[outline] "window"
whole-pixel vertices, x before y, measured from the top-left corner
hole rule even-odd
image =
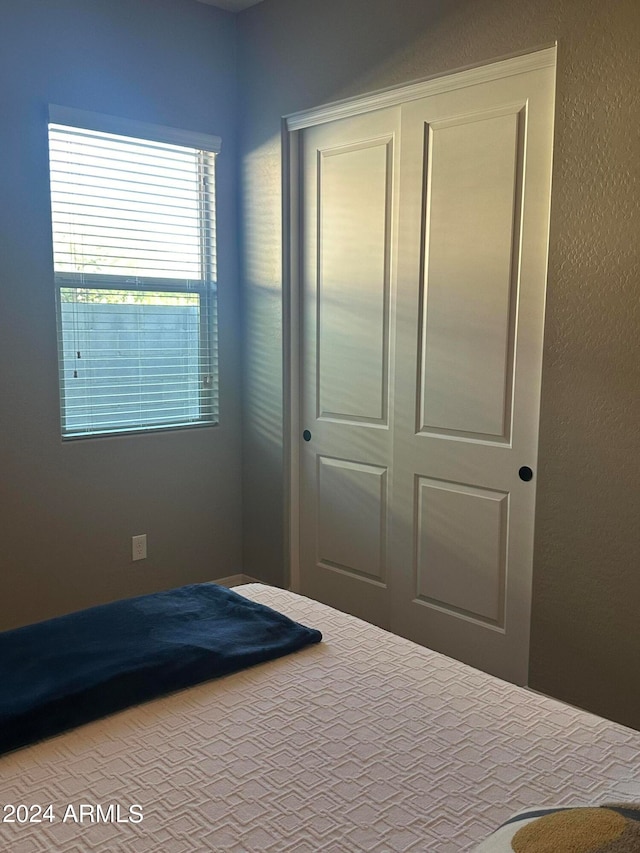
[[[54,265],[57,294],[62,434],[66,438],[218,423],[217,324],[215,217],[215,157],[219,147],[219,139],[51,106],[49,136]]]

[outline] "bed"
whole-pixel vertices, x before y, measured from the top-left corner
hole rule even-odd
[[[294,593],[250,583],[235,590],[323,632],[323,642],[284,657],[128,709],[0,758],[0,849],[18,853],[96,851],[258,853],[450,853],[471,850],[512,813],[535,806],[578,805],[640,800],[640,733],[503,682]]]

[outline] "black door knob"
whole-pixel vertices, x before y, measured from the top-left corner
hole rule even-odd
[[[310,431],[308,429],[303,431],[303,438],[306,442],[310,441],[312,436]]]
[[[533,472],[531,468],[527,466],[522,466],[519,470],[519,475],[520,479],[526,482],[532,481],[533,476]]]

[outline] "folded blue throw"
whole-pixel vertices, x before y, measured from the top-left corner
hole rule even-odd
[[[215,584],[203,583],[99,606],[0,634],[0,754],[151,698],[281,656],[322,640],[320,632],[306,627],[269,608]]]

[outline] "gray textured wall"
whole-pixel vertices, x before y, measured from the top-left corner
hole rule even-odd
[[[235,17],[190,0],[0,0],[0,628],[6,628],[108,600],[239,572],[241,549],[239,358],[235,186]],[[220,135],[224,146],[218,162],[218,199],[222,421],[221,427],[65,442],[60,440],[54,292],[48,179],[47,104],[51,103]],[[131,535],[148,533],[149,559],[131,564]]]
[[[548,296],[543,384],[530,682],[533,687],[640,728],[640,632],[637,627],[640,604],[640,294],[637,247],[640,219],[638,190],[640,106],[640,4],[634,0],[425,0],[267,0],[239,16],[239,64],[242,101],[242,213],[244,221],[245,411],[244,487],[245,571],[275,583],[283,582],[280,171],[280,116],[297,110],[558,41],[558,94]]]

